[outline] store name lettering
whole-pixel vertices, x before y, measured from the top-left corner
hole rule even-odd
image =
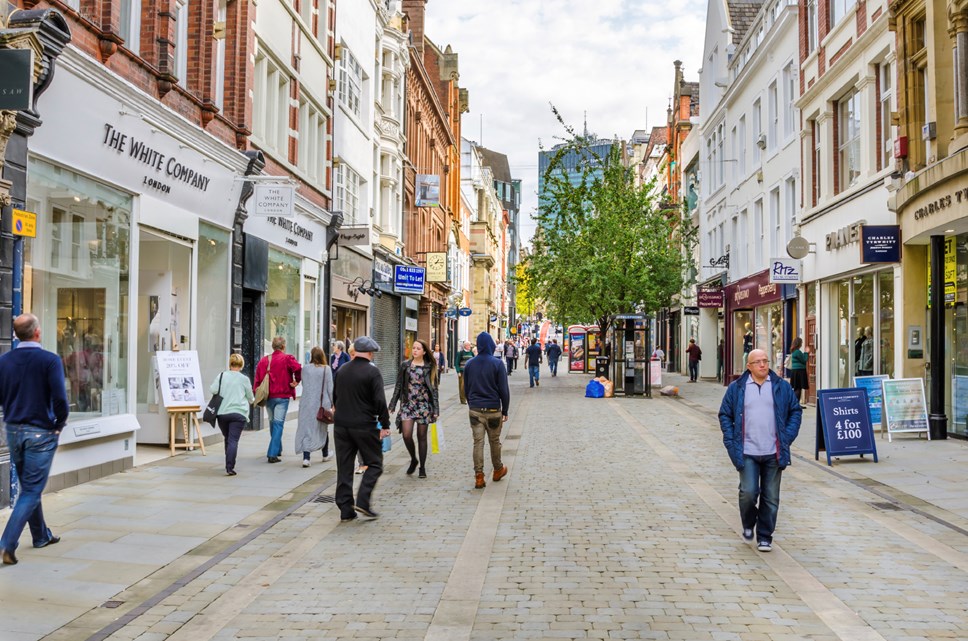
[[[826,248],[828,251],[841,248],[852,243],[859,242],[860,236],[860,229],[867,221],[861,220],[826,235]]]
[[[952,207],[954,201],[959,204],[964,202],[968,202],[968,188],[964,188],[956,191],[952,194],[945,195],[938,198],[915,210],[914,215],[915,220],[919,220]]]
[[[105,133],[102,143],[119,154],[127,154],[130,159],[143,164],[158,172],[162,172],[172,180],[180,182],[203,192],[207,191],[211,178],[183,164],[176,157],[169,157],[130,135],[121,132],[110,124],[105,124]],[[145,177],[144,184],[157,189],[165,193],[170,193],[170,186],[156,179]]]
[[[757,295],[760,298],[776,294],[776,283],[769,283],[771,284],[759,285],[756,286]],[[738,304],[751,297],[752,288],[747,288],[745,289],[739,290],[734,293],[734,303]]]
[[[303,227],[291,220],[280,217],[268,217],[268,222],[277,226],[287,231],[294,236],[303,238],[312,243],[313,238],[313,231]],[[298,246],[298,240],[287,236],[284,243],[294,246]]]

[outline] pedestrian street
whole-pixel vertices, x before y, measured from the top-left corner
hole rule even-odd
[[[679,386],[685,397],[584,399],[585,375],[563,373],[552,379],[543,365],[540,387],[528,389],[526,370],[510,376],[512,404],[504,435],[504,459],[510,475],[495,484],[487,455],[487,488],[475,491],[467,410],[456,399],[456,376],[444,376],[441,393],[444,451],[429,458],[427,479],[404,475],[408,457],[397,434],[372,505],[381,518],[342,524],[331,501],[336,474],[332,461],[303,470],[291,450],[293,423],[286,428],[283,464],[265,465],[265,432],[243,434],[237,477],[222,476],[220,447],[210,447],[208,457],[192,452],[47,496],[47,519],[63,542],[46,550],[23,549],[19,565],[0,568],[1,639],[192,641],[243,639],[387,639],[473,641],[524,639],[901,640],[968,639],[968,615],[960,597],[968,590],[968,519],[954,502],[942,507],[912,484],[899,488],[866,476],[872,465],[887,480],[905,448],[923,451],[925,473],[944,483],[944,467],[965,453],[963,442],[918,443],[916,437],[879,442],[882,463],[844,459],[831,468],[812,460],[813,411],[807,411],[792,466],[785,471],[773,551],[765,555],[741,538],[736,502],[737,475],[724,451],[715,411],[724,388],[713,382]],[[171,538],[178,538],[184,550],[173,556]]]

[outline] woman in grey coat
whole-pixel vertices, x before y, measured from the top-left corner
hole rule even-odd
[[[318,347],[313,347],[310,354],[310,364],[302,368],[302,393],[298,413],[298,422],[295,437],[295,452],[303,454],[303,467],[310,467],[310,452],[322,449],[323,461],[330,460],[328,425],[317,420],[317,411],[321,406],[332,410],[333,374],[331,368],[327,365],[325,353]]]

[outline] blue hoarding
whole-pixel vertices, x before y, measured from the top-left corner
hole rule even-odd
[[[837,456],[873,454],[874,462],[878,461],[871,423],[867,391],[862,388],[844,388],[840,389],[818,390],[817,395],[818,408],[815,459],[819,459],[819,450],[825,449],[828,465],[832,464],[831,457]]]
[[[425,271],[423,267],[396,265],[394,268],[394,292],[404,294],[417,294],[419,295],[424,293]]]

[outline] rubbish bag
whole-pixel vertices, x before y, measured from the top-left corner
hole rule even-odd
[[[599,382],[601,382],[604,388],[604,398],[614,398],[614,385],[611,381],[606,378],[598,378]]]
[[[592,379],[586,386],[585,397],[592,398],[603,398],[605,394],[604,386],[599,381]]]

